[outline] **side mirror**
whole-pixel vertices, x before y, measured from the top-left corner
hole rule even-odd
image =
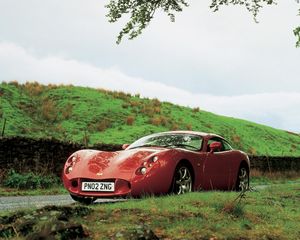
[[[123,144],[122,147],[123,150],[127,149],[130,144]]]
[[[209,145],[210,151],[211,153],[216,152],[221,150],[222,146],[220,142],[213,142]]]

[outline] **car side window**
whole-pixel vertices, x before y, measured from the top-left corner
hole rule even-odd
[[[226,141],[222,139],[217,137],[214,137],[208,140],[207,148],[207,152],[211,151],[210,150],[209,145],[213,142],[220,142],[222,146],[220,151],[227,151],[232,150],[232,148],[227,141]]]
[[[223,140],[222,143],[222,144],[224,151],[228,151],[232,150],[232,148],[227,141]]]
[[[207,152],[210,152],[210,148],[209,145],[213,142],[220,142],[222,146],[221,150],[219,151],[223,151],[223,146],[222,139],[216,137],[212,137],[214,138],[209,139],[207,145]]]

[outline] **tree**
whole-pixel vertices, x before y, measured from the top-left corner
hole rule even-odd
[[[117,38],[117,43],[119,44],[124,36],[128,35],[129,39],[132,39],[136,37],[141,34],[143,30],[147,27],[153,18],[156,11],[161,10],[165,12],[169,16],[171,21],[174,22],[175,20],[175,13],[182,11],[184,7],[188,7],[188,2],[185,0],[117,0],[111,0],[106,6],[109,10],[107,16],[110,22],[115,22],[119,20],[123,15],[128,14],[130,15],[130,18],[123,29],[120,32]],[[277,4],[275,0],[211,0],[210,8],[215,12],[219,11],[220,7],[224,6],[233,5],[240,5],[245,7],[247,11],[251,13],[255,21],[257,22],[257,16],[261,8],[265,7],[267,5],[275,5]],[[296,46],[300,48],[300,25],[294,29],[294,35],[297,37]],[[298,13],[300,16],[300,8]],[[298,2],[300,0],[295,0]]]

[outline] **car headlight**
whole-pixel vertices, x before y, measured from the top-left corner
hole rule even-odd
[[[142,167],[140,170],[140,172],[144,175],[145,175],[147,171],[146,167]]]
[[[158,156],[153,156],[155,157],[152,157],[151,161],[152,159],[152,162],[156,162],[158,160]]]
[[[66,174],[68,174],[72,172],[73,168],[72,166],[68,166],[66,169]]]
[[[79,160],[78,156],[76,155],[74,155],[68,159],[66,163],[66,167],[65,172],[67,174],[71,173],[75,165]]]

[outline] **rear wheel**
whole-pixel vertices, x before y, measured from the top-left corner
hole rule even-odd
[[[178,195],[193,191],[192,190],[192,186],[193,182],[191,172],[189,168],[185,165],[180,165],[176,168],[173,179],[172,188],[171,192]]]
[[[245,191],[249,189],[249,173],[248,169],[244,166],[241,166],[238,173],[238,176],[236,184],[236,190],[239,191]]]
[[[91,197],[81,197],[70,194],[70,195],[73,200],[83,204],[88,205],[94,202],[96,199]]]

